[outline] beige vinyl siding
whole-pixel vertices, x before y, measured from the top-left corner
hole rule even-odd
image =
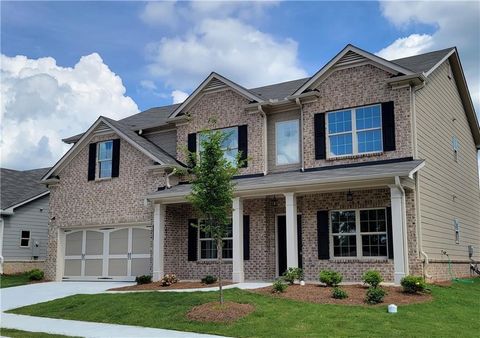
[[[285,165],[277,166],[276,161],[276,124],[277,122],[293,120],[297,119],[300,122],[300,114],[298,110],[293,110],[293,111],[274,113],[267,116],[267,133],[268,165],[268,172],[278,172],[299,169],[301,168],[301,155],[299,156],[300,162],[297,164]],[[300,140],[301,138],[301,129],[300,132]],[[299,130],[301,127],[299,123]],[[300,145],[299,150],[300,152]]]
[[[429,76],[426,86],[418,91],[416,97],[417,135],[418,157],[426,160],[425,167],[419,172],[420,214],[422,233],[422,248],[428,255],[430,259],[446,259],[441,254],[441,250],[446,250],[453,260],[468,260],[468,245],[474,245],[475,259],[480,259],[480,200],[479,175],[476,149],[473,138],[459,94],[453,77],[449,79],[449,65],[447,61]],[[457,162],[455,162],[452,141],[453,136],[457,137],[460,145]],[[460,242],[456,245],[454,223],[455,218],[459,220],[460,226]]]
[[[169,154],[174,157],[176,157],[177,141],[177,133],[176,129],[172,130],[160,131],[152,133],[146,134],[145,133],[144,137],[167,152]]]

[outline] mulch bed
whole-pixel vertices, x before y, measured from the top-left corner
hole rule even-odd
[[[178,282],[169,286],[162,286],[160,282],[152,282],[152,283],[136,285],[114,288],[107,290],[110,291],[139,291],[158,290],[181,289],[203,288],[207,288],[214,287],[218,286],[218,283],[209,284],[205,284],[200,282]],[[224,286],[232,284],[231,282],[222,281],[222,285]]]
[[[246,316],[251,313],[255,310],[254,306],[250,304],[244,304],[233,302],[226,302],[222,305],[218,302],[210,302],[195,307],[187,313],[187,318],[191,320],[205,322],[230,323]]]
[[[272,295],[276,297],[286,298],[294,300],[304,301],[313,303],[328,304],[357,305],[366,305],[365,300],[366,292],[368,288],[362,285],[352,285],[340,286],[348,293],[348,298],[344,299],[336,299],[332,298],[332,288],[313,284],[307,284],[304,286],[294,285],[289,286],[284,293],[276,294],[272,293],[272,286],[254,290],[252,292]],[[398,287],[382,286],[387,292],[383,303],[378,305],[392,304],[401,305],[426,302],[432,299],[431,294],[416,294],[414,295],[403,293],[402,288]]]

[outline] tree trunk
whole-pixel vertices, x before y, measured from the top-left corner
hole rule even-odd
[[[217,240],[217,252],[218,272],[218,280],[219,286],[220,304],[223,305],[224,303],[223,289],[222,280],[222,240]]]

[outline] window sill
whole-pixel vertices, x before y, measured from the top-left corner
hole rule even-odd
[[[218,264],[218,261],[215,259],[202,259],[198,260],[194,263],[205,265],[209,265]],[[232,259],[224,259],[222,262],[222,264],[232,264]]]
[[[347,159],[354,159],[367,157],[371,157],[378,156],[384,154],[383,150],[378,152],[375,152],[362,154],[348,155],[331,157],[327,157],[326,160],[329,161],[333,161]]]
[[[102,178],[96,178],[95,181],[96,182],[108,181],[112,180],[112,177],[104,177]]]
[[[329,262],[334,263],[386,263],[390,260],[386,257],[375,257],[371,258],[365,257],[360,257],[342,258],[338,257],[340,258],[331,258],[330,257]]]

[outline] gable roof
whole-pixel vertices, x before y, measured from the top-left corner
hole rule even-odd
[[[233,89],[242,95],[248,98],[253,101],[260,102],[264,100],[252,92],[232,81],[214,72],[212,72],[192,93],[189,97],[174,110],[171,114],[169,118],[173,118],[181,114],[182,110],[194,101],[194,100],[209,84],[213,83],[213,87],[219,86],[219,82]]]
[[[249,91],[260,97],[264,100],[280,100],[285,98],[292,94],[295,90],[311,78],[307,77],[307,78],[303,78],[275,84],[260,87],[249,89]]]
[[[343,49],[324,66],[307,81],[296,90],[292,95],[299,95],[307,90],[329,70],[338,63],[346,65],[364,60],[368,60],[393,71],[405,75],[412,75],[414,72],[400,65],[384,59],[369,52],[363,50],[355,46],[349,44]]]
[[[49,191],[40,181],[42,177],[50,168],[44,168],[21,171],[12,169],[0,168],[0,184],[1,196],[0,194],[1,205],[0,209],[5,210],[6,209],[37,197],[41,197],[49,193]]]
[[[414,72],[419,73],[427,73],[440,62],[449,54],[455,51],[455,47],[451,47],[445,49],[403,58],[391,60],[391,62],[397,64]]]
[[[72,157],[75,152],[77,152],[81,145],[89,140],[88,138],[101,123],[103,123],[118,135],[134,147],[156,162],[160,164],[183,166],[183,164],[178,161],[162,149],[144,138],[140,136],[127,125],[119,121],[116,121],[106,117],[100,116],[80,138],[44,176],[43,175],[42,181],[47,180],[56,170],[60,168],[65,161]]]

